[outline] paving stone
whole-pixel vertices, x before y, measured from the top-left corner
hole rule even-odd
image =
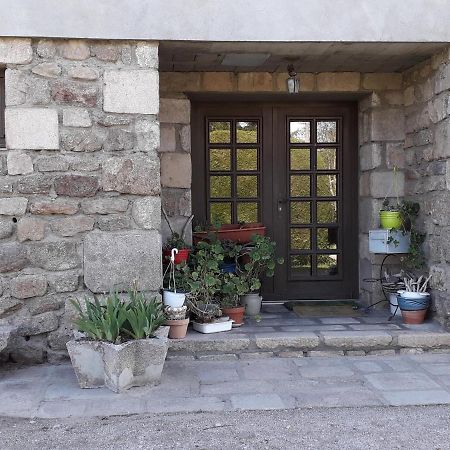
[[[414,333],[402,334],[398,336],[398,345],[402,347],[416,347],[431,348],[443,346],[450,346],[450,333],[438,333],[426,332],[420,333]]]
[[[354,362],[354,366],[359,370],[365,373],[381,372],[384,370],[381,366],[374,362],[370,361],[363,361],[359,362]]]
[[[335,324],[358,324],[360,323],[357,319],[348,317],[330,317],[328,318],[321,318],[319,319],[322,324],[328,324],[326,325]]]
[[[314,357],[310,357],[308,351],[308,356],[303,359],[294,359],[293,362],[298,366],[306,367],[310,367],[338,366],[342,366],[347,363],[346,358],[342,358],[338,356],[344,356],[343,352],[326,352],[314,351],[318,354]]]
[[[193,332],[187,335],[184,340],[170,341],[170,348],[173,351],[183,350],[192,352],[213,351],[220,351],[228,353],[248,348],[250,344],[250,338],[244,334],[234,334],[232,337],[227,335],[203,335],[199,333]]]
[[[365,379],[374,387],[382,391],[401,391],[405,390],[409,391],[418,390],[439,388],[439,385],[424,373],[397,372],[395,373],[380,373],[364,375]]]
[[[303,351],[282,351],[276,356],[283,358],[301,358],[305,356]]]
[[[301,376],[308,378],[322,378],[330,376],[330,371],[333,373],[333,377],[339,378],[342,377],[351,377],[355,375],[354,371],[347,367],[340,366],[330,368],[330,366],[319,366],[317,367],[300,367],[299,370]]]
[[[434,375],[450,375],[450,364],[425,364],[421,366],[425,369],[425,370]]]
[[[213,384],[217,382],[231,381],[240,379],[237,372],[236,369],[226,368],[221,368],[215,369],[211,368],[203,369],[201,366],[198,371],[198,375],[199,379],[202,384]]]
[[[303,332],[310,331],[308,332],[314,331],[318,332],[323,331],[341,331],[346,330],[345,326],[341,325],[323,325],[319,324],[317,325],[313,325],[291,326],[281,326],[280,329],[287,332]]]
[[[393,370],[397,372],[406,371],[410,371],[414,368],[412,364],[409,360],[405,359],[400,359],[397,357],[393,357],[395,358],[385,358],[384,363],[390,367]]]
[[[231,361],[239,359],[237,358],[239,357],[235,354],[231,353],[225,353],[221,354],[200,355],[196,356],[198,360],[203,361]]]
[[[202,384],[200,387],[200,395],[215,395],[246,394],[269,393],[273,392],[275,387],[274,384],[263,380],[241,380],[235,381],[228,381],[211,384]]]
[[[321,332],[320,334],[325,345],[334,347],[347,348],[364,348],[388,346],[392,341],[392,337],[389,333],[380,331],[338,331],[334,332]]]
[[[146,412],[151,413],[165,413],[188,412],[204,412],[223,411],[225,408],[225,402],[216,397],[200,396],[189,398],[189,401],[182,397],[174,397],[150,399],[147,403]]]
[[[395,406],[418,405],[427,405],[448,404],[450,401],[450,394],[444,390],[406,390],[408,391],[387,392],[383,392],[382,395],[389,405]]]
[[[256,335],[256,347],[263,349],[273,349],[281,347],[301,348],[308,349],[317,347],[319,344],[319,337],[313,333],[292,332],[292,333],[285,332],[283,333],[264,333]]]
[[[268,351],[266,352],[250,352],[240,353],[239,355],[239,359],[243,360],[247,360],[260,359],[270,358],[274,356],[273,352]]]
[[[261,410],[282,409],[286,408],[285,404],[279,395],[275,394],[254,394],[250,395],[235,395],[231,396],[231,401],[233,409],[244,410]]]
[[[361,331],[382,330],[401,329],[399,325],[393,324],[388,323],[386,324],[361,324],[355,325],[351,324],[347,326],[352,330]]]
[[[290,360],[273,358],[271,359],[247,361],[239,366],[245,379],[254,380],[262,379],[267,380],[269,379],[276,380],[292,379],[296,377],[296,368],[292,365]]]
[[[368,351],[368,355],[375,356],[391,356],[396,354],[394,353],[396,353],[394,349],[388,349],[384,350],[372,350]]]
[[[312,350],[307,353],[309,357],[326,357],[330,358],[338,356],[344,356],[344,352],[343,351],[333,350]]]

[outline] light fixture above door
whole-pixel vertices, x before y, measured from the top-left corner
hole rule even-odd
[[[287,68],[287,69],[289,76],[286,81],[287,86],[287,90],[289,94],[295,94],[299,93],[300,87],[300,82],[297,76],[297,72],[296,72],[294,67],[293,64],[289,64]]]

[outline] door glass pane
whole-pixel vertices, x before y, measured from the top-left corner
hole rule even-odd
[[[290,260],[290,267],[292,275],[303,276],[311,276],[311,255],[291,255]]]
[[[291,170],[310,170],[310,149],[306,148],[294,148],[290,150],[290,166]]]
[[[333,143],[337,142],[337,125],[336,121],[317,121],[317,143]]]
[[[335,227],[331,228],[317,228],[317,248],[324,250],[330,250],[337,249],[338,239],[338,228]]]
[[[249,176],[239,175],[241,176],[237,176],[237,196],[243,198],[256,198],[258,195],[258,177],[253,175]]]
[[[291,250],[306,250],[311,248],[311,230],[308,228],[295,228],[291,230]]]
[[[330,175],[317,175],[317,196],[322,197],[333,197],[337,195],[337,175],[333,175],[329,174]]]
[[[248,223],[253,223],[258,222],[258,203],[254,202],[238,202],[237,205],[237,220],[240,224],[241,222]]]
[[[338,275],[338,254],[329,254],[327,255],[317,255],[317,271],[318,275]]]
[[[236,143],[258,143],[258,123],[250,121],[249,122],[245,121],[240,121],[236,123]]]
[[[258,149],[237,149],[237,156],[236,154],[237,162],[237,170],[242,171],[240,170],[252,171],[258,169]]]
[[[311,143],[311,132],[310,130],[311,126],[310,122],[306,121],[290,121],[290,143]]]
[[[210,171],[227,171],[231,170],[231,154],[230,149],[210,149]]]
[[[293,197],[310,197],[310,175],[290,175],[290,195]]]
[[[209,143],[231,143],[231,123],[226,121],[220,122],[214,122],[209,122]]]
[[[296,202],[290,202],[291,216],[291,224],[309,224],[311,221],[311,202]]]
[[[336,148],[317,148],[317,170],[335,170],[337,166],[336,161]]]
[[[231,198],[231,176],[210,176],[210,198]]]
[[[216,202],[210,202],[210,223],[214,223],[218,222],[222,224],[231,224],[231,203],[227,202],[220,203]]]
[[[337,223],[337,202],[333,201],[317,201],[317,223]]]

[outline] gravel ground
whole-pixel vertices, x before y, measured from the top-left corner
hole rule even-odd
[[[4,450],[21,449],[111,449],[115,448],[144,449],[313,449],[425,449],[429,450],[450,449],[449,433],[450,429],[450,411],[449,407],[400,407],[303,409],[274,411],[253,411],[218,413],[174,414],[139,416],[125,416],[89,419],[35,420],[0,418],[0,448]]]

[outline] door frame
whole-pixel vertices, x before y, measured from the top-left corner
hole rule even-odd
[[[348,247],[350,253],[346,268],[349,272],[349,294],[346,298],[359,298],[359,248],[358,225],[359,169],[358,142],[358,110],[357,101],[326,100],[322,95],[316,101],[311,98],[295,101],[290,98],[286,101],[275,98],[273,102],[265,95],[254,95],[228,98],[224,96],[217,98],[213,93],[210,97],[205,95],[191,99],[191,145],[192,174],[206,174],[206,132],[204,125],[204,117],[210,115],[219,117],[229,115],[246,117],[261,116],[264,124],[262,132],[264,149],[262,157],[263,167],[272,167],[272,171],[261,171],[262,178],[261,182],[263,203],[261,202],[261,218],[267,229],[267,234],[272,238],[274,234],[275,219],[277,212],[277,200],[274,196],[273,183],[280,183],[280,176],[276,172],[276,155],[273,150],[285,136],[278,136],[277,117],[278,109],[288,109],[296,112],[291,115],[299,115],[298,110],[312,108],[316,111],[323,111],[323,115],[336,115],[329,112],[334,108],[346,108],[348,125],[344,127],[347,131],[348,148],[353,157],[346,158],[346,173],[354,174],[355,189],[349,190],[346,202],[352,205],[348,215],[348,220],[342,232],[354,237]],[[194,217],[206,219],[206,176],[197,176],[191,186],[192,198],[192,210]],[[278,267],[274,278],[265,280],[262,292],[265,301],[287,301],[285,293],[275,292],[275,284],[281,275]],[[286,258],[284,245],[277,245],[277,256]],[[323,300],[337,299],[330,297]],[[279,192],[279,185],[275,190]]]

